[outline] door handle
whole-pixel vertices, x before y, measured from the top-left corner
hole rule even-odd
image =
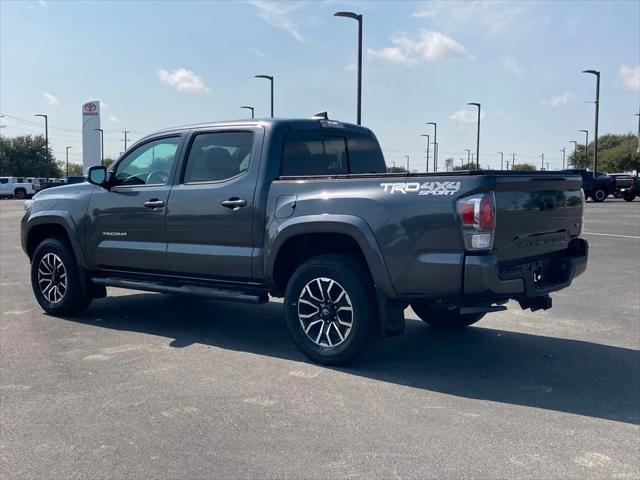
[[[229,208],[233,210],[238,210],[238,209],[246,206],[247,205],[247,201],[236,197],[233,197],[229,199],[222,202],[221,203],[223,206]]]
[[[144,206],[150,209],[162,208],[165,204],[163,200],[153,199],[143,203]]]

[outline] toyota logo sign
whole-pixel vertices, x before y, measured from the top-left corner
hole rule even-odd
[[[89,112],[93,112],[95,111],[97,107],[95,103],[88,103],[84,105],[84,107],[85,111]]]

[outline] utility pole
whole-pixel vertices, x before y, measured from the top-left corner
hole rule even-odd
[[[128,133],[132,133],[126,129],[121,132],[124,134],[124,151],[128,150],[127,149],[128,137],[127,138]]]
[[[47,167],[47,184],[51,174],[51,161],[49,153],[49,148],[48,125],[48,116],[45,114],[36,114],[33,116],[44,118],[45,126],[45,139]]]
[[[507,161],[506,162],[506,170],[509,170],[509,163],[511,162]]]
[[[437,123],[435,122],[426,122],[426,125],[433,125],[434,127],[434,143],[433,141],[434,149],[434,160],[433,165],[434,167],[432,171],[437,172],[438,163],[438,159],[437,130]]]
[[[565,164],[566,152],[566,148],[563,147],[560,151],[562,151],[563,155],[562,166],[563,171],[565,168]]]
[[[465,149],[465,150],[467,153],[467,166],[468,168],[471,160],[470,159],[470,149]]]
[[[425,173],[428,173],[429,157],[429,148],[430,136],[427,134],[422,134],[420,135],[427,138],[426,151],[426,168]],[[434,157],[435,155],[435,150],[434,152]],[[434,159],[434,164],[435,162],[435,157]]]
[[[549,162],[546,162],[546,171],[549,171]]]
[[[69,149],[73,148],[70,146],[66,146],[66,176],[68,180],[69,174]]]
[[[595,111],[594,150],[594,167],[593,165],[594,177],[597,173],[598,151],[598,135],[599,113],[599,104],[600,82],[600,72],[596,70],[585,70],[581,73],[587,73],[592,74],[596,76],[596,88]]]
[[[544,170],[544,153],[540,155],[541,159],[541,171]]]
[[[497,153],[501,155],[501,170],[504,170],[504,154],[503,152],[499,152]]]
[[[409,167],[409,158],[411,158],[407,155],[405,155],[406,160],[407,164],[407,173],[409,173],[410,172]]]
[[[472,151],[471,156],[471,163],[472,165],[476,166],[476,162],[475,155]],[[475,169],[479,169],[479,167],[478,167]]]
[[[511,168],[513,171],[513,167],[515,166],[515,158],[516,154],[514,153],[510,154],[512,155],[512,163]]]

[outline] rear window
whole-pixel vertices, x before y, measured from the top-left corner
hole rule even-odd
[[[357,134],[335,135],[316,130],[291,132],[285,139],[281,167],[281,176],[338,175],[352,173],[386,173],[386,166],[378,145],[374,137]]]

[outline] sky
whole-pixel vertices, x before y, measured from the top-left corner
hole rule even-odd
[[[595,76],[580,73],[585,69],[601,70],[600,134],[636,132],[640,98],[640,1],[516,1],[302,1],[147,1],[0,1],[0,112],[3,136],[43,133],[42,120],[33,114],[48,114],[51,149],[61,161],[70,145],[70,161],[81,163],[81,104],[98,98],[102,103],[102,126],[105,130],[105,156],[116,157],[123,149],[121,130],[127,129],[134,141],[155,130],[189,123],[247,118],[243,105],[255,106],[256,118],[269,116],[268,81],[252,78],[256,74],[275,75],[275,116],[308,118],[318,111],[329,111],[329,118],[356,123],[356,92],[357,24],[353,19],[333,17],[334,11],[354,11],[363,15],[364,36],[362,123],[376,133],[388,163],[405,164],[404,155],[410,155],[410,169],[424,170],[425,135],[434,132],[425,122],[437,122],[441,169],[445,158],[466,159],[465,149],[476,150],[476,113],[466,102],[482,103],[480,158],[482,167],[500,168],[500,151],[509,160],[539,164],[542,153],[552,169],[562,166],[562,148],[572,151],[571,139],[584,143],[583,129],[594,130]]]

